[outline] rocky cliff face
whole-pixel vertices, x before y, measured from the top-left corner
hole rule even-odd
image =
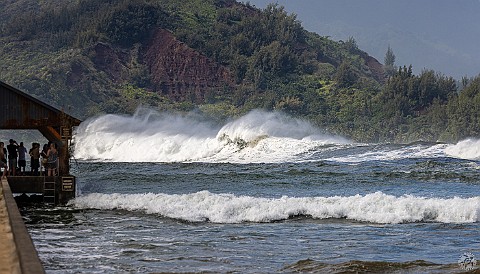
[[[130,53],[121,50],[115,49],[109,44],[102,43],[98,43],[94,48],[94,53],[93,62],[96,68],[104,72],[108,75],[110,79],[117,83],[119,83],[128,78],[129,72],[128,60],[130,59]]]
[[[160,28],[154,34],[145,51],[144,61],[150,72],[153,89],[166,95],[175,100],[180,101],[187,99],[186,96],[194,96],[196,102],[202,102],[206,92],[217,92],[227,86],[231,86],[233,82],[229,70],[213,61],[179,41],[169,32]]]
[[[198,103],[204,103],[206,94],[214,95],[227,90],[233,90],[234,84],[233,76],[228,68],[221,65],[176,39],[174,35],[165,29],[157,29],[144,45],[137,45],[129,49],[117,48],[105,43],[98,43],[93,49],[92,61],[97,69],[104,72],[112,82],[122,84],[134,81],[135,75],[148,79],[142,86],[151,91],[164,95],[177,102],[188,101]],[[373,78],[380,82],[385,80],[383,65],[363,51],[360,55]]]
[[[378,82],[383,83],[386,81],[384,67],[380,62],[373,57],[365,53],[360,56],[365,60],[365,62],[366,66],[370,69],[373,78],[377,80]]]
[[[149,82],[145,88],[165,95],[175,101],[182,101],[186,100],[198,103],[204,103],[205,93],[216,93],[233,85],[231,73],[227,68],[220,65],[179,41],[168,30],[158,29],[154,33],[148,43],[140,48],[126,49],[113,48],[111,45],[100,43],[95,46],[92,60],[96,68],[106,73],[110,79],[117,83],[122,83],[127,79],[132,78],[132,73],[139,67],[145,68],[149,78]]]

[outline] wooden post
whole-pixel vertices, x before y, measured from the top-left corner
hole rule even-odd
[[[61,116],[61,122],[62,126],[60,127],[61,145],[59,151],[59,176],[66,176],[70,175],[69,160],[70,162],[70,150],[69,148],[71,137],[72,139],[73,131],[70,121],[62,109]]]
[[[60,145],[58,150],[59,154],[59,176],[69,175],[69,155],[67,155],[68,153],[68,141],[67,141],[63,139],[61,141],[61,147]]]

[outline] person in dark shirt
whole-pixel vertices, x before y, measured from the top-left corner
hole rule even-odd
[[[29,153],[31,157],[31,171],[32,175],[37,176],[39,175],[40,161],[40,153],[39,148],[40,150],[40,144],[38,143],[33,143]]]
[[[41,170],[44,170],[44,175],[46,175],[47,171],[47,161],[48,163],[47,153],[49,148],[49,144],[44,144],[43,147],[42,152],[41,150],[40,154],[42,158],[41,163]],[[42,174],[42,171],[41,172]]]
[[[17,148],[18,154],[18,165],[20,169],[20,175],[25,175],[26,162],[26,158],[27,150],[24,146],[23,142],[20,142],[20,144]]]
[[[17,164],[18,152],[18,144],[12,139],[10,139],[9,142],[11,144],[7,145],[8,156],[9,166],[9,175],[15,176],[16,174]]]
[[[2,178],[5,177],[8,170],[7,161],[7,150],[4,146],[4,142],[0,142],[0,168],[2,168],[4,169],[3,173]]]

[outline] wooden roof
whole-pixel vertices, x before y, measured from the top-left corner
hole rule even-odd
[[[72,132],[72,127],[78,126],[82,121],[73,117],[5,83],[0,81],[0,129],[29,129],[38,130],[50,141],[58,142],[66,138],[71,138]]]

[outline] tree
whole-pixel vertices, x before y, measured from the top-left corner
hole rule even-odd
[[[359,50],[357,45],[356,41],[353,36],[350,36],[346,42],[345,43],[345,47],[349,52],[349,53],[353,54]]]
[[[128,6],[124,7],[120,6],[120,8],[112,13],[104,30],[112,41],[126,47],[132,46],[133,44],[146,39],[157,22],[160,17],[160,13],[163,17],[167,16],[154,6],[146,5],[125,4]]]
[[[396,58],[394,53],[390,46],[389,45],[385,56],[384,63],[385,72],[387,75],[388,76],[392,76],[394,75],[396,70],[395,67],[395,58]]]
[[[337,69],[336,73],[334,78],[336,82],[338,87],[343,88],[349,87],[352,85],[356,82],[358,77],[351,66],[351,63],[347,61],[343,61]]]

